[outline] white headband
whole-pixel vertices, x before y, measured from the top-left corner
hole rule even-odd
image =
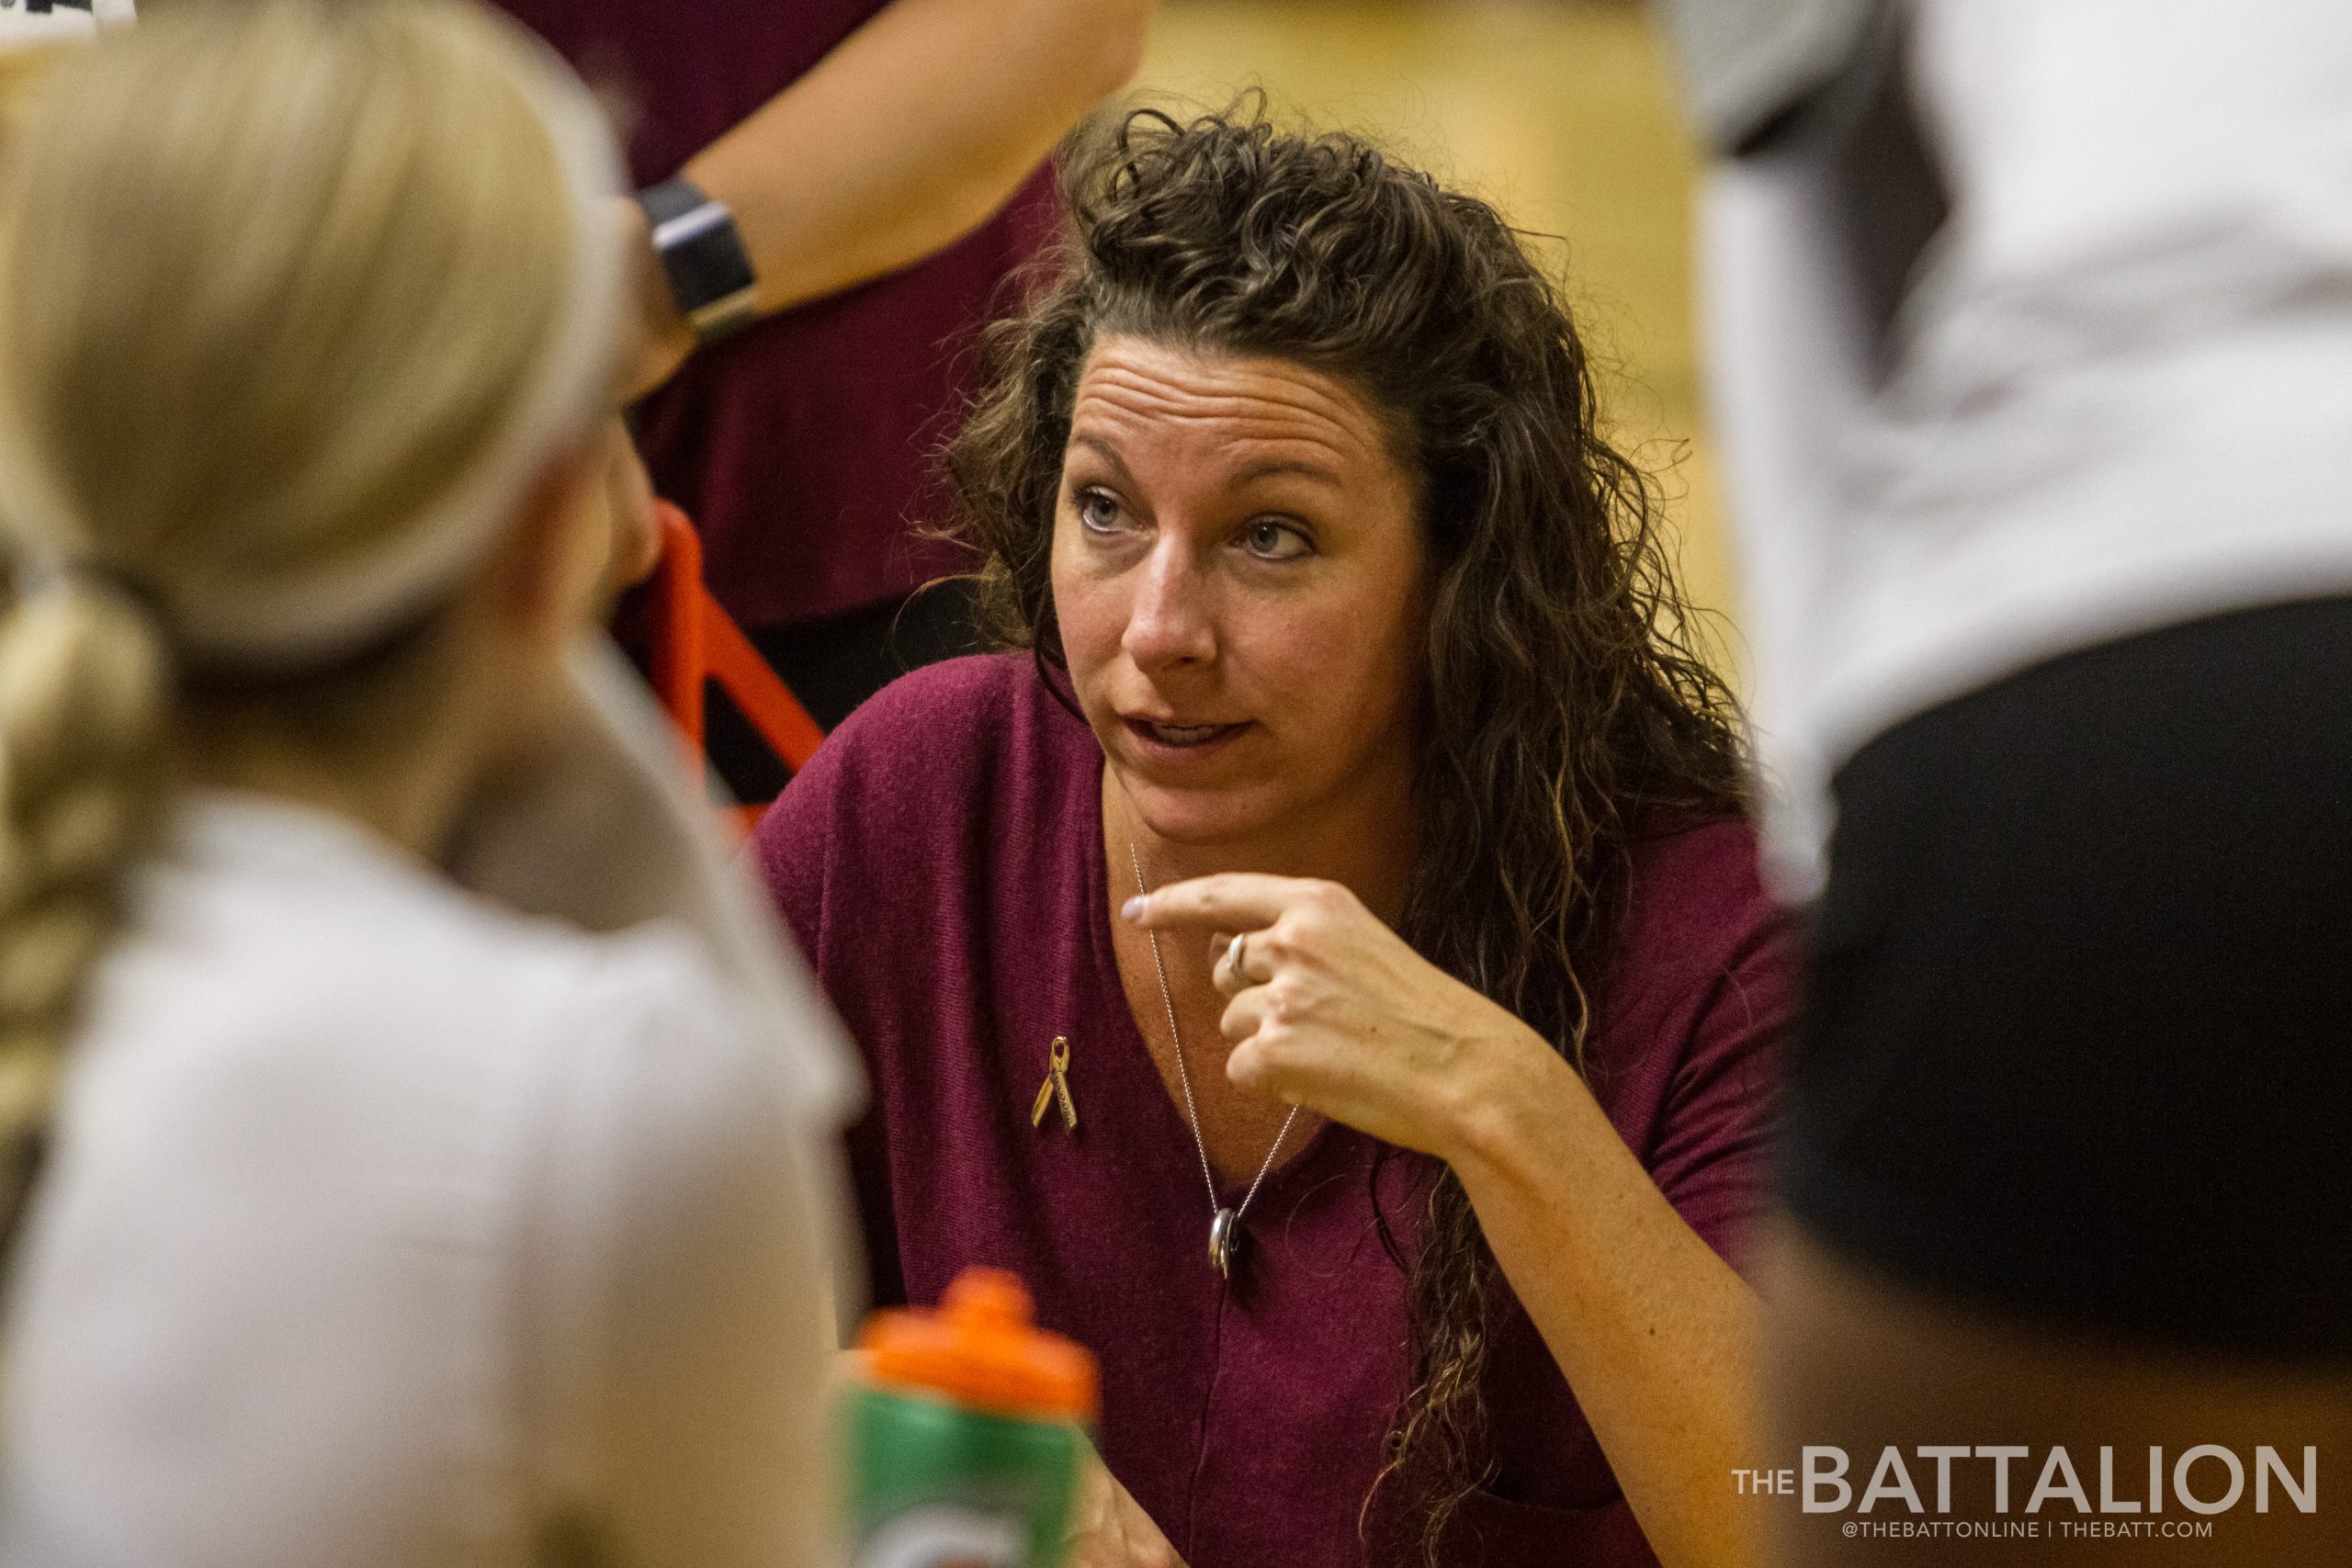
[[[600,110],[568,68],[533,39],[533,53],[521,84],[550,136],[571,201],[575,258],[559,321],[525,395],[495,439],[436,506],[359,558],[283,583],[213,584],[199,597],[180,585],[159,585],[174,642],[193,658],[262,668],[297,668],[353,652],[427,609],[494,547],[524,493],[560,441],[587,428],[610,397],[623,276],[620,229],[611,214],[621,187],[618,162]],[[29,560],[36,575],[71,564]],[[32,477],[21,472],[14,491]]]

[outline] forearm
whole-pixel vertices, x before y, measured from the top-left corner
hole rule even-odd
[[[772,311],[907,265],[968,232],[999,208],[1075,122],[1136,71],[1153,0],[894,0],[787,89],[689,163],[684,175],[733,210],[760,277],[759,307]]]
[[[1746,1283],[1684,1223],[1625,1145],[1574,1071],[1546,1054],[1543,1086],[1493,1098],[1451,1158],[1505,1275],[1563,1371],[1641,1525],[1666,1568],[1721,1568],[1752,1560],[1729,1476],[1740,1460],[1751,1393],[1757,1303]]]

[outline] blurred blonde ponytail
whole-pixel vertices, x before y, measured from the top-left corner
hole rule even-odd
[[[0,1236],[13,1231],[37,1166],[82,982],[116,927],[120,868],[155,822],[164,724],[166,655],[153,626],[141,608],[96,583],[62,582],[32,594],[0,625]]]
[[[514,26],[463,0],[189,0],[54,64],[9,143],[0,200],[0,525],[25,582],[0,632],[0,1226],[12,1226],[40,1145],[84,984],[114,929],[125,870],[162,829],[182,702],[243,702],[275,717],[351,705],[334,695],[353,659],[422,626],[493,547],[526,488],[560,446],[582,440],[608,392],[618,260],[611,152],[583,92]]]

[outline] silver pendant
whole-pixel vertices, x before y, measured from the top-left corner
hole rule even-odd
[[[1229,1280],[1238,1261],[1243,1236],[1238,1213],[1230,1208],[1219,1208],[1214,1216],[1209,1235],[1209,1258],[1220,1276]]]

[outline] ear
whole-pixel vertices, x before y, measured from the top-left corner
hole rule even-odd
[[[598,500],[604,475],[604,449],[600,442],[591,441],[566,447],[547,461],[519,503],[506,540],[489,566],[491,599],[502,615],[528,639],[556,646],[569,642],[590,620],[609,548]]]

